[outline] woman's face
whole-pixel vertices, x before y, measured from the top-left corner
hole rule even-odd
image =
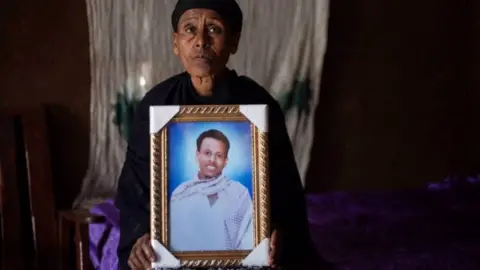
[[[231,54],[233,54],[237,51],[239,35],[232,35],[225,23],[215,11],[207,9],[192,9],[185,12],[181,17],[178,24],[177,31],[173,33],[174,47],[174,53],[179,57],[188,73],[192,76],[202,78],[212,76],[219,73],[225,68]]]

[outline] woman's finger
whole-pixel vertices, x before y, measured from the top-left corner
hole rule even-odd
[[[145,269],[151,266],[151,262],[150,261],[146,255],[143,248],[143,243],[138,243],[140,244],[136,247],[135,254],[135,258],[140,262],[140,266],[144,269]]]
[[[276,250],[275,245],[270,245],[269,256],[269,264],[272,268],[273,266],[274,268],[275,260],[276,255],[275,257]]]
[[[278,255],[278,234],[277,230],[274,230],[271,235],[270,245],[269,260],[270,267],[274,269],[276,268],[277,259]]]
[[[149,235],[145,235],[147,236],[142,239],[142,248],[147,258],[152,262],[156,261],[156,257],[152,247]]]
[[[156,257],[154,253],[153,249],[150,243],[148,241],[146,244],[142,245],[142,248],[146,257],[147,257],[150,262],[154,262],[156,261]]]
[[[277,243],[277,232],[275,229],[272,233],[270,241],[270,248],[273,248]]]
[[[269,248],[270,248],[269,252],[270,260],[273,260],[275,255],[277,239],[277,235],[276,231],[274,231],[271,236]]]
[[[142,264],[138,260],[136,257],[132,256],[131,255],[128,261],[128,264],[130,268],[134,270],[136,269],[140,269],[142,268]]]

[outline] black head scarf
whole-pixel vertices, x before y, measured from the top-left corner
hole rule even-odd
[[[239,6],[235,0],[178,0],[178,1],[172,14],[171,20],[174,31],[177,31],[179,20],[182,15],[188,10],[193,9],[209,9],[214,11],[218,13],[222,18],[229,26],[233,33],[237,33],[241,32],[242,28],[243,20],[243,14]]]

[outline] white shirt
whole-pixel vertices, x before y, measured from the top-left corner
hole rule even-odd
[[[217,200],[212,204],[205,193],[199,192],[191,192],[186,196],[175,198],[176,191],[181,190],[185,193],[185,185],[192,181],[189,181],[179,186],[173,193],[169,208],[170,212],[169,240],[170,250],[179,252],[182,251],[213,251],[236,250],[249,250],[253,249],[253,205],[247,188],[238,182],[229,180],[222,176],[225,179],[217,179],[222,182],[217,191],[210,191],[210,193],[216,194]]]

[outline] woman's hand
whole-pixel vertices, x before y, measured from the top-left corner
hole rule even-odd
[[[269,260],[270,267],[275,268],[278,260],[279,251],[280,247],[279,238],[277,230],[274,230],[272,233],[270,240]]]
[[[132,249],[128,260],[128,264],[132,270],[149,269],[151,268],[151,264],[156,261],[156,258],[152,247],[150,241],[150,234],[145,234],[137,240]]]

